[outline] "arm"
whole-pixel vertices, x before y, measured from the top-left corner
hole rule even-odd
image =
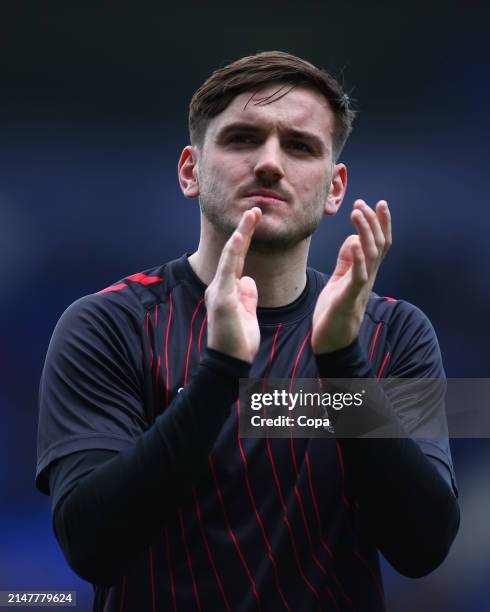
[[[55,421],[61,424],[66,437],[65,422],[75,430],[80,421],[89,424],[90,434],[77,431],[77,447],[61,446],[56,464],[50,476],[53,498],[55,531],[68,563],[83,578],[97,584],[111,584],[132,559],[140,554],[198,478],[199,474],[238,393],[238,379],[247,375],[260,343],[260,334],[256,315],[257,293],[253,280],[241,276],[246,252],[261,210],[253,209],[244,213],[239,225],[224,247],[215,276],[205,293],[208,316],[208,349],[194,376],[168,407],[144,433],[131,431],[134,439],[122,448],[110,445],[113,438],[119,439],[126,432],[119,422],[133,423],[142,413],[137,388],[137,377],[131,372],[130,359],[138,350],[124,350],[125,334],[121,334],[97,314],[91,321],[90,332],[86,316],[64,321],[54,343],[50,346],[49,375],[57,384],[46,385],[41,404],[45,408],[43,433],[47,436]],[[49,455],[53,446],[50,438],[41,456]],[[58,406],[51,419],[49,406]],[[53,445],[60,448],[58,438]],[[111,451],[121,451],[112,457]]]
[[[351,438],[339,437],[338,442],[355,483],[364,518],[376,544],[390,562],[400,573],[413,577],[425,575],[437,567],[445,558],[459,526],[459,509],[454,493],[443,476],[444,466],[438,469],[415,442],[409,436],[403,422],[399,419],[389,398],[377,387],[376,410],[382,411],[385,420],[393,424],[401,436],[387,439],[356,439],[356,430],[350,429]],[[386,201],[379,202],[374,213],[361,199],[355,202],[351,218],[359,234],[347,237],[341,248],[334,273],[319,297],[313,317],[312,346],[316,355],[320,376],[327,378],[374,378],[374,374],[360,348],[358,336],[368,300],[381,262],[391,244],[391,219]],[[392,376],[430,376],[417,356],[416,347],[412,346],[417,374],[408,367],[398,373],[392,372]],[[356,420],[348,419],[351,426]]]
[[[364,521],[377,546],[395,569],[402,574],[411,577],[420,577],[434,570],[445,559],[459,527],[459,508],[451,483],[451,475],[447,466],[436,458],[426,456],[418,444],[408,436],[389,399],[381,388],[376,389],[373,385],[369,392],[378,391],[375,401],[377,412],[399,429],[399,437],[376,439],[370,438],[338,437],[344,460],[346,472],[352,474]],[[369,378],[374,376],[357,340],[351,345],[335,352],[317,355],[317,362],[321,376],[340,378]],[[357,432],[351,428],[354,422],[351,418],[349,436],[355,436]]]
[[[55,532],[68,563],[77,574],[92,583],[108,585],[115,581],[128,563],[142,552],[179,504],[183,495],[199,477],[199,471],[206,463],[206,459],[238,393],[238,379],[247,375],[250,367],[248,363],[207,348],[206,355],[188,384],[150,428],[142,434],[131,448],[120,452],[91,450],[67,456],[55,464],[50,474],[51,494],[59,500],[54,509],[53,518]]]

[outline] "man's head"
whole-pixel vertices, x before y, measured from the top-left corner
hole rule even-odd
[[[276,94],[263,103],[271,103],[292,88],[300,85],[317,91],[326,99],[334,115],[333,147],[334,161],[338,159],[342,149],[351,131],[355,113],[350,107],[348,98],[335,78],[327,72],[296,56],[280,51],[271,51],[241,58],[215,71],[193,95],[189,109],[189,128],[191,144],[201,147],[203,145],[209,121],[225,110],[236,96],[244,92],[254,92],[268,85],[279,84],[285,85]]]
[[[289,247],[310,236],[319,224],[324,214],[334,214],[340,205],[346,188],[346,170],[344,165],[335,163],[350,132],[354,114],[340,86],[332,76],[302,59],[275,50],[243,58],[213,73],[194,95],[190,105],[189,122],[191,145],[185,148],[179,163],[179,177],[182,190],[187,197],[199,197],[203,221],[224,235],[232,232],[245,209],[259,205],[264,213],[254,235],[252,248],[275,251]]]

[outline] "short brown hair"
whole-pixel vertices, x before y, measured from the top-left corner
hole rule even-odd
[[[268,51],[241,58],[215,71],[211,75],[194,94],[191,100],[189,110],[189,128],[191,143],[199,146],[203,144],[206,131],[209,121],[225,110],[236,96],[246,91],[250,91],[271,83],[290,84],[291,86],[302,85],[319,91],[327,100],[333,112],[335,120],[333,138],[333,151],[335,159],[337,159],[352,129],[352,124],[355,114],[349,99],[338,82],[331,74],[296,56],[280,51]],[[278,99],[274,94],[271,98]]]

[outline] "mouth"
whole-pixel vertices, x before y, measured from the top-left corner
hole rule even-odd
[[[244,197],[248,199],[252,199],[256,204],[267,204],[271,205],[283,203],[287,200],[275,191],[263,189],[259,189],[247,193]]]

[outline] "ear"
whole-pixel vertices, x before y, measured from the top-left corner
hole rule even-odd
[[[327,199],[324,212],[325,215],[332,215],[336,214],[340,207],[345,196],[347,185],[347,169],[345,165],[340,163],[334,165],[332,180]]]
[[[187,198],[194,198],[199,196],[198,167],[198,152],[197,147],[188,145],[183,150],[178,163],[178,177],[180,186],[184,196]]]

